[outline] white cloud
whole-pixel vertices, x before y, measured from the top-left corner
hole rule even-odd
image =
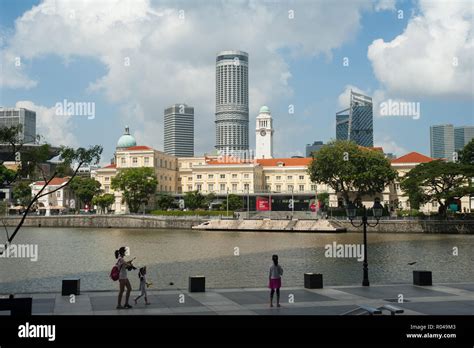
[[[394,0],[379,0],[379,1],[375,3],[374,8],[376,12],[387,10],[393,11],[397,8],[395,7],[396,1]]]
[[[374,142],[374,146],[377,147],[382,147],[385,154],[386,153],[392,153],[398,157],[402,156],[408,153],[410,151],[408,151],[403,147],[397,144],[395,140],[394,140],[389,136],[386,135],[381,137],[381,139],[377,139],[377,134]]]
[[[17,108],[23,107],[36,112],[36,118],[37,134],[42,136],[46,142],[55,146],[63,145],[72,146],[78,146],[78,142],[72,131],[72,116],[57,115],[55,106],[49,108],[41,105],[37,105],[31,101],[19,101],[15,104]]]
[[[382,39],[375,40],[368,48],[368,57],[372,64],[374,72],[377,78],[384,86],[387,92],[402,96],[420,97],[424,96],[461,97],[474,97],[473,78],[474,62],[472,58],[474,54],[473,27],[473,12],[472,1],[434,1],[420,0],[420,14],[410,19],[403,33],[399,35],[391,41],[386,42]]]
[[[163,109],[171,104],[184,102],[195,107],[196,141],[197,153],[212,150],[214,143],[215,53],[227,49],[240,49],[249,52],[250,129],[253,129],[253,120],[260,106],[265,103],[271,107],[273,103],[293,95],[290,85],[291,73],[282,51],[294,56],[331,55],[331,51],[356,35],[362,10],[370,10],[371,6],[368,1],[351,1],[342,6],[335,6],[329,2],[296,2],[290,4],[254,1],[229,2],[192,2],[175,5],[171,2],[153,4],[145,0],[123,1],[116,0],[100,1],[73,1],[46,0],[28,11],[16,21],[14,35],[7,40],[6,54],[18,55],[29,61],[48,54],[57,54],[65,59],[76,56],[97,57],[107,68],[106,74],[89,85],[90,91],[103,92],[111,102],[122,105],[120,119],[111,121],[130,124],[132,132],[136,130],[139,143],[161,148]],[[288,19],[288,10],[294,11],[294,19]],[[184,9],[184,19],[179,19],[180,9]],[[130,59],[130,66],[123,66],[126,58]],[[61,101],[63,96],[56,96]]]

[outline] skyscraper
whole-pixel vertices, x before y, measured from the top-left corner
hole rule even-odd
[[[20,143],[34,143],[36,140],[36,112],[23,108],[4,108],[0,107],[0,127],[8,127],[15,126],[21,124],[22,128],[19,138]]]
[[[165,153],[179,157],[194,157],[194,108],[185,104],[175,104],[165,109],[164,116],[164,151]]]
[[[454,148],[454,128],[452,124],[446,124],[444,125],[435,125],[430,127],[430,152],[432,158],[444,158],[450,160],[453,158]]]
[[[474,126],[461,126],[459,127],[455,127],[454,130],[454,145],[455,151],[459,151],[473,139],[474,139]]]
[[[336,113],[336,140],[348,140],[349,138],[349,109],[346,109]]]
[[[237,155],[248,152],[249,147],[249,122],[248,79],[248,54],[242,51],[232,50],[218,53],[216,60],[216,149],[222,154],[228,154]]]
[[[370,97],[351,91],[350,96],[350,103],[349,108],[336,113],[336,140],[351,140],[361,146],[369,147],[373,147],[373,107],[372,100]]]

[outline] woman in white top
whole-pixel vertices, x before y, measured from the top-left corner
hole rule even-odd
[[[120,249],[115,251],[115,256],[117,259],[117,266],[120,272],[119,275],[119,283],[120,289],[119,287],[118,302],[117,309],[128,309],[133,307],[129,305],[129,299],[132,288],[127,275],[127,270],[134,268],[131,261],[125,262],[124,257],[126,253],[126,247],[121,247]],[[127,288],[125,303],[124,307],[121,305],[123,293],[126,287]]]
[[[283,269],[278,263],[278,255],[273,255],[272,258],[273,264],[270,268],[269,275],[269,288],[271,289],[270,298],[270,307],[273,307],[273,297],[276,290],[277,298],[277,307],[280,307],[280,295],[281,281],[281,277],[283,274]]]

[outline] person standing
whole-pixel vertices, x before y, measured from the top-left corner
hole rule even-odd
[[[270,268],[269,277],[269,288],[271,289],[270,296],[270,307],[273,307],[273,299],[275,291],[276,291],[277,297],[277,307],[280,307],[280,295],[281,281],[281,277],[283,274],[283,268],[279,265],[278,260],[278,255],[274,254],[272,257],[273,264]]]
[[[128,269],[134,269],[134,266],[132,265],[132,261],[125,261],[126,247],[122,247],[114,252],[117,259],[117,263],[116,264],[119,269],[119,287],[118,302],[117,309],[128,309],[133,307],[129,305],[129,299],[132,288],[127,274]],[[123,306],[121,305],[122,301],[123,293],[126,287],[127,291],[126,292],[125,305]]]

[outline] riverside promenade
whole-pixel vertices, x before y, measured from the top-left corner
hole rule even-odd
[[[355,286],[331,286],[321,289],[281,288],[281,307],[269,308],[269,290],[265,288],[207,289],[204,293],[192,293],[182,290],[149,290],[149,300],[152,304],[147,306],[142,302],[135,306],[132,299],[137,295],[137,291],[132,291],[131,302],[133,309],[115,310],[118,291],[83,292],[75,298],[75,303],[70,303],[70,297],[56,293],[19,294],[15,297],[33,297],[33,315],[341,315],[357,308],[361,305],[376,307],[390,304],[403,309],[404,313],[399,315],[474,315],[474,283],[447,283],[430,286],[417,286],[409,284],[373,285],[369,287]],[[397,301],[403,295],[403,304]],[[8,315],[8,312],[0,312],[0,315]]]

